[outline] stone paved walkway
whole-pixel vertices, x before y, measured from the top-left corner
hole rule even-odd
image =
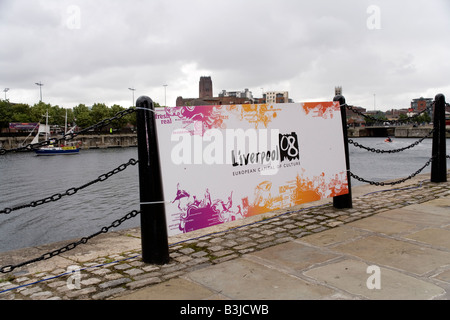
[[[353,209],[335,209],[330,199],[254,217],[248,220],[237,222],[246,225],[232,224],[176,237],[170,239],[170,263],[161,266],[144,264],[141,260],[140,249],[140,228],[108,233],[94,238],[88,243],[50,259],[22,267],[9,274],[0,274],[0,300],[61,300],[82,299],[97,300],[131,298],[141,290],[173,281],[182,287],[182,277],[188,273],[193,274],[197,271],[220,265],[226,266],[228,262],[252,255],[244,264],[273,247],[281,245],[288,246],[303,241],[305,237],[324,232],[375,215],[441,198],[447,199],[450,195],[450,183],[432,183],[424,180],[430,177],[421,175],[397,187],[355,187],[353,193]],[[0,254],[0,266],[18,263],[67,244],[63,242],[39,247],[17,250]],[[78,267],[80,272],[70,273],[70,266]],[[353,299],[353,295],[344,295],[336,298]],[[366,245],[377,245],[376,238]],[[450,254],[448,245],[443,250]],[[448,261],[446,272],[450,274]],[[443,299],[449,298],[438,294]],[[188,240],[187,236],[196,238]],[[332,295],[327,299],[333,299]]]

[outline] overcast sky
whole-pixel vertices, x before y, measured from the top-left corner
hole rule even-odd
[[[168,106],[174,106],[177,96],[198,97],[198,83],[200,76],[212,76],[214,96],[224,89],[230,91],[250,89],[255,97],[260,97],[263,90],[289,91],[289,95],[295,102],[332,100],[335,86],[342,86],[347,103],[372,109],[408,108],[412,99],[420,96],[434,98],[436,94],[443,93],[450,101],[450,1],[446,0],[339,0],[302,1],[298,0],[99,0],[92,1],[75,0],[0,0],[0,98],[5,99],[3,88],[11,88],[5,95],[10,101],[34,104],[40,100],[39,86],[35,82],[42,82],[43,101],[69,109],[81,103],[88,105],[96,103],[118,104],[128,108],[132,103],[132,91],[127,88],[135,88],[135,99],[144,94],[163,105],[166,98]]]

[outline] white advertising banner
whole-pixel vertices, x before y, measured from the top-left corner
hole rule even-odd
[[[222,223],[304,203],[348,193],[343,135],[339,102],[308,102],[283,104],[187,106],[155,109],[164,193],[166,202],[166,217],[169,236],[191,231]]]

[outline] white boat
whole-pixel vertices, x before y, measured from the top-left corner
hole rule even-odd
[[[79,153],[80,149],[77,145],[73,146],[64,145],[56,146],[50,143],[50,145],[36,149],[34,149],[36,155],[70,155]],[[50,135],[50,128],[48,124],[48,110],[46,113],[46,125],[39,124],[38,132],[34,138],[31,143],[33,144],[39,142],[39,138],[41,134],[45,134],[45,142]],[[67,111],[66,114],[66,122],[65,131],[67,134]],[[74,129],[72,127],[71,131]]]

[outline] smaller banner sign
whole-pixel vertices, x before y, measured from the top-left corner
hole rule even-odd
[[[22,130],[32,130],[39,124],[37,123],[9,123],[9,129]]]

